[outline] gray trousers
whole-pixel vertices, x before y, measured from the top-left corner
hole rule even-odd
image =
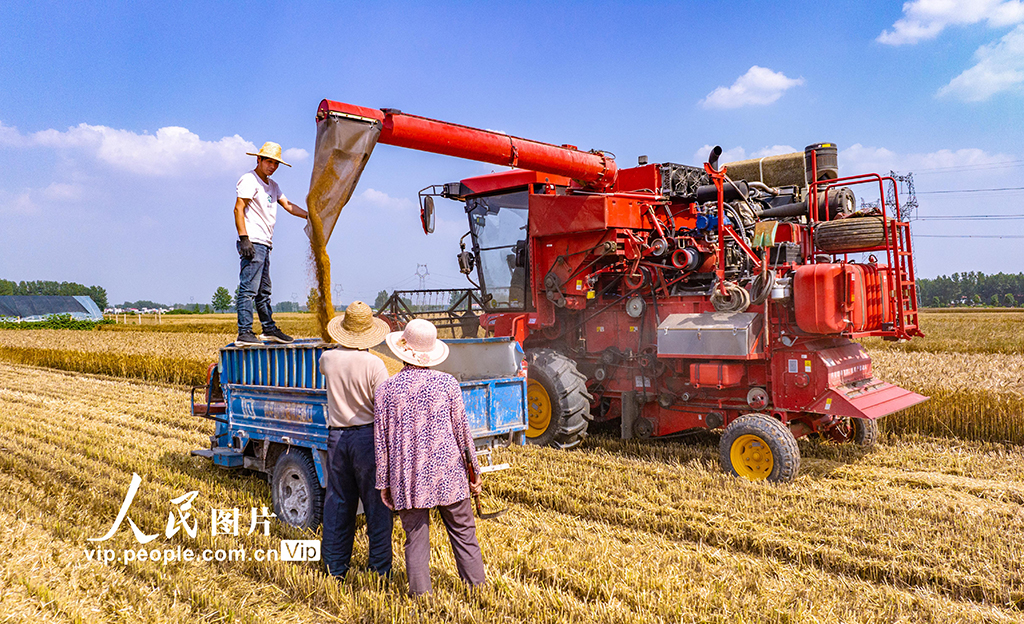
[[[487,582],[480,548],[476,536],[473,509],[469,498],[450,505],[437,507],[448,534],[460,578],[471,585],[479,585]],[[415,595],[429,593],[432,589],[429,573],[430,547],[429,534],[429,509],[397,510],[406,534],[406,539],[404,548],[410,593]]]

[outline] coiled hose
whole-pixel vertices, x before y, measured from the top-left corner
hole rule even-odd
[[[741,312],[746,310],[750,306],[751,302],[750,294],[744,288],[733,282],[725,282],[725,287],[726,293],[723,295],[717,285],[714,286],[712,294],[710,298],[712,304],[717,311],[726,312]]]

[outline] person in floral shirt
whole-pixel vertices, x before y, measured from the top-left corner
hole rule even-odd
[[[428,368],[441,362],[448,356],[448,346],[437,338],[436,328],[427,320],[415,319],[409,322],[404,332],[391,332],[385,340],[393,353],[407,364],[401,371],[377,387],[374,402],[376,485],[386,505],[397,512],[406,534],[405,554],[410,593],[416,595],[432,592],[429,571],[429,510],[437,507],[450,539],[460,578],[474,587],[487,581],[476,533],[470,493],[481,491],[480,477],[469,483],[466,460],[471,461],[476,475],[480,474],[473,440],[469,428],[459,384],[452,375]]]

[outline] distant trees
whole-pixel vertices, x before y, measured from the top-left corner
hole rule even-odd
[[[81,284],[70,282],[42,281],[26,281],[16,282],[0,279],[0,295],[39,295],[62,296],[76,296],[85,295],[90,297],[102,311],[108,304],[106,290],[99,286],[85,286]]]
[[[919,302],[929,302],[933,306],[937,297],[940,306],[957,305],[969,302],[980,304],[983,300],[995,304],[992,296],[997,296],[1005,306],[1011,300],[1015,307],[1024,297],[1024,273],[1012,274],[1001,273],[990,275],[978,272],[965,272],[940,276],[934,279],[918,278],[917,283]]]
[[[116,307],[124,309],[159,309],[169,307],[164,304],[148,300],[140,300],[136,301],[126,301]]]
[[[211,303],[214,310],[224,311],[231,307],[232,301],[231,295],[227,288],[222,286],[217,288],[213,296]]]
[[[387,290],[382,290],[377,293],[373,306],[374,310],[380,310],[386,303],[390,296]]]
[[[1004,305],[1007,307],[1017,307],[1017,302],[1013,294],[1007,293],[1004,298]]]

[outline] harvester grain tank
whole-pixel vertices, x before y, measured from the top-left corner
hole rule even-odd
[[[579,443],[591,422],[618,421],[622,439],[666,436],[698,428],[723,428],[719,452],[724,469],[747,479],[792,480],[799,469],[798,437],[814,433],[837,441],[871,445],[878,437],[877,419],[926,399],[874,376],[869,355],[854,339],[870,336],[902,341],[920,335],[909,224],[897,220],[898,206],[885,202],[891,177],[869,174],[840,177],[835,144],[817,143],[801,153],[719,167],[717,147],[701,168],[667,162],[620,169],[608,153],[543,143],[387,110],[377,110],[324,100],[317,111],[318,138],[335,124],[358,124],[379,133],[379,142],[516,168],[425,188],[420,194],[424,231],[431,231],[436,195],[464,203],[472,248],[458,254],[460,268],[480,288],[485,307],[480,323],[491,335],[514,337],[525,346],[529,368],[529,441],[567,449]],[[857,213],[854,187],[876,188],[882,205],[872,214]],[[332,147],[318,140],[317,157]]]

